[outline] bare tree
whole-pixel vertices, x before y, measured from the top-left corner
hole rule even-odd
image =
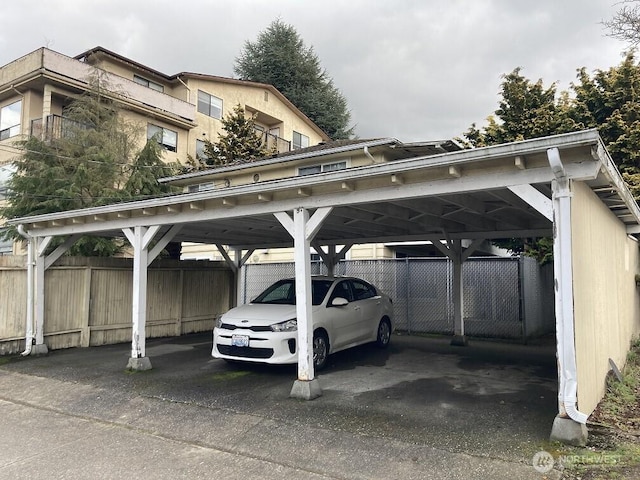
[[[611,20],[602,22],[605,27],[609,30],[608,36],[627,42],[634,47],[640,44],[640,0],[624,0],[620,2],[621,7]]]

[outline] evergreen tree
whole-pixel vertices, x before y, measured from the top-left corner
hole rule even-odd
[[[614,162],[623,174],[637,198],[640,193],[637,187],[640,178],[640,66],[636,61],[635,56],[632,52],[627,54],[619,66],[612,67],[607,70],[597,70],[591,77],[583,67],[578,74],[579,84],[572,86],[576,96],[572,114],[578,123],[586,128],[597,128]]]
[[[247,117],[242,107],[238,104],[233,111],[222,119],[222,127],[226,134],[219,134],[218,142],[205,141],[204,153],[206,158],[202,160],[205,168],[213,166],[220,166],[235,162],[250,162],[276,152],[268,149],[264,144],[255,127],[254,117]]]
[[[234,72],[240,79],[270,84],[274,86],[315,123],[333,140],[350,138],[353,134],[353,128],[349,126],[350,118],[346,99],[336,87],[326,71],[322,69],[319,59],[312,47],[306,47],[295,28],[277,19],[271,23],[265,31],[260,32],[255,42],[246,41],[243,49],[235,61]]]
[[[478,129],[474,123],[466,133],[465,138],[469,146],[483,146],[593,128],[598,130],[608,150],[636,199],[640,198],[640,92],[640,68],[633,53],[628,53],[620,65],[606,70],[596,70],[591,76],[584,67],[578,70],[577,82],[571,85],[571,91],[557,94],[555,85],[545,89],[540,79],[534,84],[522,76],[518,68],[504,78],[499,107],[489,119],[485,127]],[[517,253],[526,252],[542,261],[548,261],[552,258],[549,253],[552,246],[549,241],[511,239],[496,243]]]
[[[161,160],[162,156],[162,147],[153,139],[149,139],[132,164],[129,168],[129,175],[123,188],[123,192],[128,199],[134,200],[157,196],[174,192],[173,188],[165,184],[158,183],[158,178],[171,176],[180,172],[181,168],[176,164],[166,163]]]
[[[64,117],[57,117],[59,123],[42,138],[32,137],[15,144],[23,152],[14,163],[16,171],[9,181],[7,187],[7,203],[0,211],[0,215],[6,219],[50,213],[103,205],[149,195],[156,195],[167,191],[167,187],[158,185],[156,178],[172,172],[174,167],[161,165],[159,146],[154,142],[149,142],[141,152],[137,153],[140,128],[124,121],[117,108],[104,94],[104,81],[97,77],[90,81],[90,87],[85,94],[74,100],[65,111]],[[70,250],[71,254],[90,256],[109,256],[121,251],[122,241],[92,237],[85,237],[77,242]],[[15,229],[9,228],[5,236],[19,238]]]
[[[474,123],[465,134],[467,142],[476,147],[493,145],[562,133],[573,131],[579,128],[579,124],[571,118],[569,107],[570,101],[568,96],[564,92],[558,97],[555,84],[545,88],[541,79],[534,83],[521,75],[520,68],[517,68],[503,77],[501,96],[498,109],[487,120],[488,124],[479,131]]]

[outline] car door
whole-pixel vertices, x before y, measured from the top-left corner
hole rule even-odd
[[[327,313],[331,319],[331,336],[332,350],[340,349],[355,342],[359,334],[361,318],[360,307],[355,303],[350,281],[346,279],[336,284],[327,303]],[[332,306],[333,300],[338,297],[346,299],[349,304],[341,306]]]
[[[356,279],[352,279],[351,284],[354,297],[354,304],[357,308],[360,316],[354,335],[355,341],[366,341],[371,340],[372,336],[377,331],[377,327],[381,317],[381,303],[382,299],[373,286],[362,280]]]

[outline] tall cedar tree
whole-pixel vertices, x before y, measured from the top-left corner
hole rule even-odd
[[[99,76],[90,80],[90,87],[86,93],[73,101],[64,111],[64,117],[55,117],[55,123],[51,124],[43,139],[33,136],[15,143],[22,152],[14,163],[15,172],[8,183],[6,206],[0,209],[0,215],[8,219],[70,210],[103,205],[137,198],[162,194],[170,191],[169,187],[157,184],[157,176],[167,176],[176,170],[174,165],[163,165],[157,143],[149,141],[141,152],[136,153],[140,131],[136,126],[125,122],[115,106],[104,94],[105,83]],[[119,252],[123,247],[122,241],[85,236],[70,249],[71,254],[89,256],[109,256]],[[16,230],[10,228],[5,235],[10,238],[19,238]]]
[[[216,143],[206,140],[204,150],[205,158],[199,160],[204,168],[224,165],[235,162],[250,162],[276,152],[267,148],[255,127],[254,117],[247,117],[242,107],[238,104],[231,113],[222,119],[222,128],[225,133],[220,135]]]
[[[265,31],[260,32],[255,42],[246,41],[243,49],[235,61],[234,72],[240,79],[270,84],[274,86],[330,137],[335,140],[353,137],[353,127],[349,126],[351,116],[347,106],[347,100],[336,87],[326,71],[320,65],[320,61],[312,47],[306,47],[295,28],[277,19],[270,24]]]

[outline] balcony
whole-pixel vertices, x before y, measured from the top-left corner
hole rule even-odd
[[[71,86],[85,90],[90,81],[98,72],[95,67],[45,48],[41,48],[10,63],[0,68],[0,86],[12,86],[18,79],[28,78],[35,79],[42,76],[55,85]],[[136,83],[123,77],[107,71],[99,71],[100,75],[111,94],[114,98],[145,114],[150,109],[157,113],[165,115],[172,121],[184,124],[188,127],[195,122],[195,106],[191,103]]]
[[[288,152],[291,150],[291,142],[285,139],[278,136],[262,130],[256,128],[256,133],[259,138],[261,138],[263,146],[265,146],[268,150],[278,154]]]
[[[70,119],[57,115],[50,115],[44,118],[31,120],[30,135],[47,142],[63,138],[69,138],[79,129],[83,129],[87,128],[85,125]]]

